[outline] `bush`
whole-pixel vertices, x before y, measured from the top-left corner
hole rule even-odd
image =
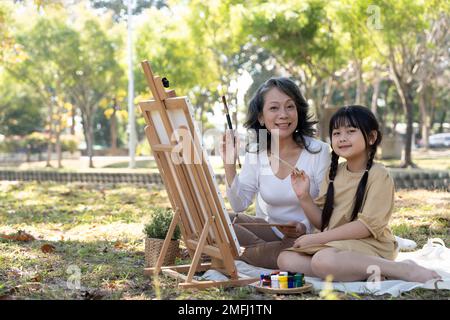
[[[23,137],[24,145],[27,149],[29,147],[31,152],[33,153],[42,152],[42,151],[47,149],[48,143],[48,134],[40,132],[32,132],[32,133]]]
[[[147,156],[152,154],[150,145],[146,137],[145,139],[141,141],[137,144],[136,151],[136,155],[139,156]]]
[[[25,149],[25,145],[26,146],[20,136],[11,136],[10,137],[6,137],[0,144],[0,152],[3,153],[15,153]]]
[[[77,137],[73,135],[62,135],[61,138],[61,145],[62,151],[68,151],[71,153],[75,153],[73,152],[77,151],[79,143]]]
[[[151,216],[151,221],[147,224],[146,224],[144,228],[144,232],[148,238],[166,239],[165,238],[171,223],[173,216],[172,210],[167,208],[156,208]],[[181,234],[178,224],[173,234],[172,240],[176,240],[180,239]]]
[[[25,136],[9,136],[4,139],[0,144],[0,152],[11,153],[25,152],[38,153],[47,150],[48,144],[48,134],[40,132],[34,132],[30,134]],[[74,153],[78,148],[78,140],[76,136],[72,135],[61,135],[61,151],[68,151]],[[54,136],[52,142],[55,143],[55,138]]]

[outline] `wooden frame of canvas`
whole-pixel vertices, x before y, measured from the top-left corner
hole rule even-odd
[[[240,247],[215,179],[214,174],[206,153],[202,147],[199,132],[195,124],[189,100],[185,97],[177,97],[174,90],[165,91],[161,77],[154,77],[149,61],[142,61],[142,66],[149,87],[154,99],[138,102],[146,122],[145,133],[149,142],[174,212],[174,216],[165,239],[161,253],[155,266],[144,270],[145,275],[151,276],[162,272],[167,275],[185,281],[178,284],[180,288],[202,288],[214,286],[235,286],[244,285],[260,280],[256,278],[239,278],[234,261],[240,254]],[[163,262],[170,240],[178,223],[180,227],[183,241],[192,259],[191,264],[175,266],[162,266]],[[224,281],[197,281],[193,277],[196,272],[208,270],[209,268],[218,270],[228,275],[231,279]],[[210,263],[199,263],[202,254],[212,257]]]

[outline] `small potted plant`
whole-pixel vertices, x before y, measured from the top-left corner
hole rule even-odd
[[[145,225],[144,232],[146,236],[145,241],[145,261],[146,267],[151,267],[155,266],[160,254],[165,238],[170,226],[173,217],[172,210],[167,208],[156,208],[151,216],[151,221]],[[164,259],[163,265],[171,265],[175,263],[175,259],[179,254],[179,241],[181,233],[178,225],[172,235],[172,239]]]

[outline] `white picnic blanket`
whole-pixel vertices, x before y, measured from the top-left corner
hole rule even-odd
[[[350,293],[371,294],[378,295],[389,294],[396,297],[405,292],[418,288],[433,289],[443,289],[450,290],[450,249],[446,248],[444,240],[435,238],[436,239],[429,239],[422,249],[412,252],[399,252],[396,262],[409,259],[424,267],[434,270],[439,273],[442,279],[437,281],[432,279],[426,283],[410,282],[399,280],[389,280],[373,282],[374,281],[350,282],[332,282],[333,290]],[[256,267],[236,259],[235,263],[240,277],[259,277],[261,273],[269,273],[273,270]],[[227,280],[226,276],[215,270],[208,270],[198,280]],[[305,281],[310,283],[314,286],[314,291],[320,291],[325,288],[326,282],[319,278],[311,277],[305,277]],[[327,289],[329,288],[329,284],[327,284]]]

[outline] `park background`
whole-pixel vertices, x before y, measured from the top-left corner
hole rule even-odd
[[[236,128],[244,135],[242,125],[249,99],[262,82],[272,76],[289,76],[297,82],[308,101],[313,115],[318,121],[318,137],[326,141],[326,122],[332,112],[343,105],[362,104],[374,111],[382,125],[384,141],[378,158],[396,174],[397,208],[391,225],[397,235],[413,238],[421,247],[429,237],[441,237],[448,244],[449,230],[448,180],[450,167],[449,131],[449,27],[450,4],[446,1],[429,0],[369,1],[356,0],[324,1],[315,0],[293,1],[163,1],[143,0],[131,1],[132,19],[128,13],[128,0],[5,0],[0,2],[0,158],[1,189],[0,233],[6,234],[24,230],[37,238],[29,244],[0,239],[0,296],[26,298],[112,298],[167,298],[186,297],[165,279],[158,290],[143,274],[142,228],[154,209],[170,206],[160,181],[126,177],[158,173],[144,134],[144,122],[136,103],[150,97],[139,61],[149,60],[155,73],[168,78],[177,95],[188,95],[201,132],[223,131],[226,122],[220,97],[226,95]],[[232,291],[210,289],[198,296],[214,298],[253,297],[255,293],[245,288]],[[83,290],[73,291],[67,285],[68,271],[73,264],[81,269]],[[213,143],[205,139],[215,173],[223,173],[221,163],[213,151]],[[133,91],[129,91],[129,49],[126,44],[132,34],[132,65]],[[440,298],[442,293],[422,292],[418,290],[406,298]],[[49,243],[55,250],[49,253],[41,248]],[[62,182],[67,174],[72,174],[69,183]],[[112,178],[109,174],[120,174],[122,178]],[[135,151],[130,158],[130,144]]]

